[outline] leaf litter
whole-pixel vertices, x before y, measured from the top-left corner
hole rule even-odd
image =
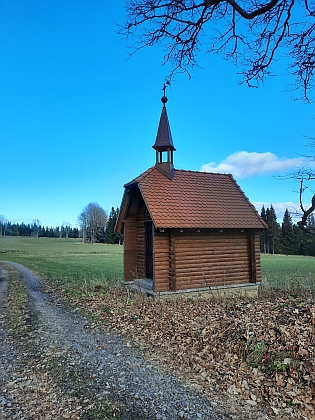
[[[271,417],[311,419],[315,419],[315,365],[314,350],[315,305],[313,301],[305,301],[296,295],[249,298],[181,298],[164,300],[154,299],[140,294],[132,294],[121,287],[103,291],[98,287],[77,297],[63,291],[63,296],[74,305],[83,308],[85,312],[100,320],[103,328],[125,336],[126,346],[135,345],[145,350],[152,358],[157,360],[168,369],[172,368],[188,376],[206,392],[214,388],[224,395],[237,397],[243,405],[264,409]]]

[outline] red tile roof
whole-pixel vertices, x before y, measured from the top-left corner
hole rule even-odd
[[[230,174],[220,174],[179,170],[175,170],[175,174],[172,180],[163,175],[156,167],[152,167],[132,181],[125,185],[126,191],[123,201],[121,211],[128,201],[126,196],[130,187],[138,186],[156,228],[240,228],[263,229],[266,225],[253,206]],[[119,220],[117,228],[121,224],[122,220]]]

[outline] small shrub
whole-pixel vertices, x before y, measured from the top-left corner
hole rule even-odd
[[[103,310],[105,313],[110,313],[111,311],[110,307],[107,305],[106,305]]]
[[[256,367],[262,362],[263,356],[266,348],[265,346],[265,342],[263,341],[259,342],[255,342],[254,346],[253,346],[252,350],[248,355],[246,359],[247,364],[251,366]]]

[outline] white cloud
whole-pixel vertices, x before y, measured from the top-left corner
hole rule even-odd
[[[306,160],[301,157],[290,159],[277,157],[274,153],[268,152],[263,153],[240,151],[229,156],[218,164],[215,162],[208,163],[202,165],[200,170],[206,172],[230,173],[235,177],[240,179],[247,178],[257,175],[267,175],[281,173],[295,169],[306,164]]]
[[[299,204],[291,202],[282,202],[284,203],[278,202],[273,203],[263,202],[252,202],[260,215],[263,204],[265,208],[266,209],[271,207],[271,203],[273,207],[277,216],[278,222],[280,222],[281,224],[286,209],[288,209],[293,220],[294,221],[299,220],[301,216],[301,211],[299,205]],[[309,208],[309,205],[305,204],[305,208]]]

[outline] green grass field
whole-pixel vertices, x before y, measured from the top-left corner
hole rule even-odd
[[[80,239],[32,238],[28,237],[0,237],[0,260],[7,261],[17,262],[31,269],[41,276],[49,280],[54,280],[63,285],[70,285],[74,283],[80,286],[90,287],[97,284],[110,286],[123,278],[123,247],[118,245],[92,244],[82,244]]]
[[[116,245],[92,244],[82,244],[80,239],[68,239],[16,237],[0,237],[0,260],[18,262],[28,267],[46,279],[52,279],[63,285],[69,285],[74,284],[89,287],[97,285],[112,285],[123,279],[123,247]],[[261,255],[263,284],[288,289],[299,287],[311,287],[315,289],[315,257],[273,255]]]
[[[263,284],[266,286],[273,286],[285,289],[310,288],[315,288],[315,258],[306,256],[296,256],[274,255],[261,255],[262,276]]]

